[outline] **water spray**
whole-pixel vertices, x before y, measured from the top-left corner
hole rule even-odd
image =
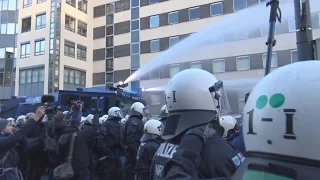
[[[265,68],[265,76],[270,73],[271,63],[273,50],[273,46],[277,45],[276,44],[276,40],[274,39],[275,31],[275,25],[278,19],[279,23],[281,23],[281,11],[279,7],[279,0],[270,0],[270,1],[266,3],[267,8],[270,4],[271,7],[269,21],[269,31],[268,38],[266,44],[268,46],[267,51],[266,63]]]

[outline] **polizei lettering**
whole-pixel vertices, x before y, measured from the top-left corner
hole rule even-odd
[[[177,151],[178,145],[173,144],[169,143],[162,143],[158,149],[156,153],[156,156],[160,156],[162,157],[169,158],[171,159],[176,151]]]
[[[162,173],[164,166],[159,164],[156,164],[155,167],[155,176],[158,177],[162,177]]]

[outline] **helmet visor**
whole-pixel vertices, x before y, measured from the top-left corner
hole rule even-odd
[[[218,114],[227,114],[231,112],[231,110],[229,102],[225,91],[223,86],[223,82],[222,81],[218,81],[215,85],[209,88],[209,90],[211,94],[213,100],[215,104],[216,109]]]
[[[122,120],[123,116],[124,118],[122,110],[120,110],[116,111],[116,113],[117,117],[121,118]]]

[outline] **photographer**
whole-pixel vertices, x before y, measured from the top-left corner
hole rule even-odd
[[[78,100],[79,101],[71,101],[71,107],[69,112],[68,113],[66,117],[67,120],[81,119],[82,115],[82,111],[84,106],[84,103],[83,102]]]
[[[42,107],[40,107],[32,117],[28,119],[28,121],[20,128],[17,131],[13,132],[13,128],[11,124],[7,120],[3,119],[0,120],[0,176],[0,180],[11,180],[18,179],[18,180],[22,179],[21,174],[18,168],[19,158],[17,148],[17,144],[25,138],[28,133],[36,128],[38,124],[37,122],[41,121],[41,120],[45,113],[45,109]]]

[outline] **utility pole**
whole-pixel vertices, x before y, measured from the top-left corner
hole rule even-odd
[[[310,4],[309,0],[294,0],[295,19],[296,27],[297,50],[298,57],[298,61],[314,60],[315,58],[314,50],[313,37],[312,28],[311,17]]]

